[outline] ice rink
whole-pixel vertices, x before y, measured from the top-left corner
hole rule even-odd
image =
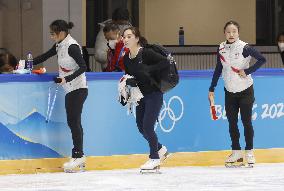
[[[78,173],[47,173],[37,174],[15,175],[8,175],[0,176],[0,191],[30,191],[34,190],[41,191],[95,191],[99,190],[106,191],[126,191],[130,190],[147,191],[165,191],[169,190],[182,191],[222,191],[226,190],[235,191],[264,191],[271,190],[284,191],[284,163],[275,163],[273,164],[258,164],[253,168],[225,168],[221,166],[213,167],[183,167],[161,168],[161,174],[140,174],[138,169],[97,171],[90,171]]]

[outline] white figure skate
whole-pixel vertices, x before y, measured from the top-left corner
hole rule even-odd
[[[256,161],[254,155],[253,150],[246,150],[245,153],[245,159],[247,166],[248,167],[252,168],[254,165]]]
[[[161,162],[160,159],[149,159],[147,162],[140,167],[140,173],[144,174],[145,173],[160,173],[160,170],[159,172]]]
[[[243,159],[243,155],[242,150],[232,150],[232,152],[230,156],[225,160],[225,167],[229,168],[233,168],[240,167],[244,166]]]
[[[79,172],[83,172],[85,170],[86,158],[87,157],[83,156],[80,158],[71,158],[68,162],[64,163],[63,168],[64,168],[64,172],[69,173]]]
[[[161,163],[163,163],[170,155],[170,154],[167,149],[163,144],[161,148],[158,152]]]

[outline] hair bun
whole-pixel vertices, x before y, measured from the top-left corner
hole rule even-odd
[[[74,26],[73,22],[68,22],[68,29],[72,29]]]

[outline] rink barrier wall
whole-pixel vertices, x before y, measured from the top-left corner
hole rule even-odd
[[[0,75],[0,169],[0,174],[46,172],[53,172],[62,171],[61,167],[64,162],[68,160],[72,146],[71,134],[66,122],[64,102],[64,92],[59,88],[53,111],[49,123],[45,122],[48,105],[48,97],[52,103],[56,87],[52,81],[57,73],[40,75]],[[224,109],[224,100],[223,79],[219,80],[215,93],[215,98],[218,120],[212,121],[209,114],[208,89],[213,72],[212,70],[203,70],[199,71],[179,71],[181,79],[177,87],[164,95],[164,104],[161,111],[159,122],[155,126],[160,142],[165,145],[173,155],[166,161],[165,166],[182,166],[193,165],[200,166],[222,165],[227,155],[229,155],[230,141],[226,116]],[[148,147],[146,142],[138,132],[135,122],[135,114],[128,115],[126,108],[121,106],[117,100],[117,82],[123,73],[87,73],[89,92],[82,115],[82,122],[84,130],[84,153],[88,157],[87,170],[126,168],[137,168],[147,160]],[[283,91],[284,83],[284,69],[261,69],[253,74],[256,101],[253,110],[253,124],[255,128],[255,137],[254,146],[256,150],[257,162],[284,162],[283,153],[284,143],[282,135],[284,134],[284,95]],[[243,133],[241,133],[241,146],[244,146],[244,140]],[[240,131],[243,132],[243,127],[239,122]]]
[[[66,158],[47,158],[43,159],[9,160],[0,160],[0,175],[13,174],[27,174],[36,173],[59,172],[63,171],[62,167],[64,163],[69,160]],[[226,151],[214,151],[194,152],[172,153],[170,157],[163,163],[161,167],[195,166],[220,166],[224,165],[224,161],[227,156],[232,152],[228,150]],[[124,155],[102,156],[93,156],[87,157],[86,170],[103,170],[124,169],[137,168],[137,171],[142,164],[147,160],[147,155],[143,154],[135,154],[131,155]],[[277,163],[284,162],[284,149],[276,148],[272,149],[256,149],[255,151],[256,163]]]

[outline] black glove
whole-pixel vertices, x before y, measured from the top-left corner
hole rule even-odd
[[[137,87],[137,80],[136,82],[135,78],[130,78],[126,80],[126,85],[128,85],[132,87]]]
[[[54,77],[53,79],[55,83],[61,83],[62,81],[62,79],[58,77]]]

